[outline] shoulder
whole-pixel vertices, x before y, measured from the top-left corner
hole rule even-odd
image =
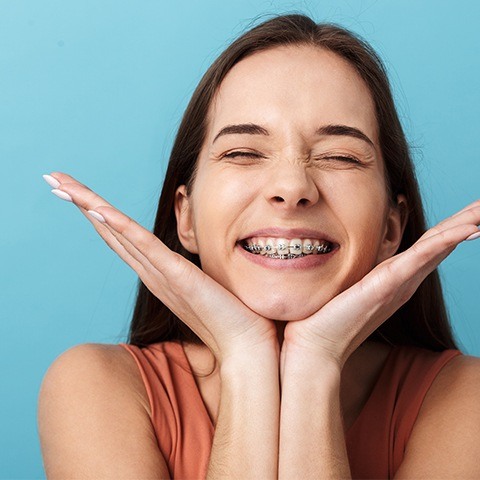
[[[477,415],[480,422],[480,402],[477,401],[480,396],[480,358],[468,355],[459,355],[450,359],[440,371],[435,379],[426,395],[420,412],[421,416],[427,418],[433,414],[438,414],[443,413],[448,421],[459,421],[453,417],[459,413]]]
[[[478,400],[480,393],[480,358],[468,355],[459,355],[450,359],[440,371],[434,380],[425,397],[420,414],[427,415],[430,410],[446,409],[446,414],[450,409],[457,408],[465,408],[473,400]]]
[[[149,413],[148,399],[135,363],[129,352],[119,345],[91,344],[82,344],[69,349],[58,357],[49,368],[42,382],[38,404],[37,420],[44,465],[48,476],[63,478],[119,478],[124,475],[134,478],[158,477],[160,472],[166,473],[165,461],[159,451]]]
[[[42,390],[53,388],[58,389],[63,388],[78,389],[85,388],[108,392],[113,388],[117,393],[121,391],[125,394],[130,394],[150,414],[150,407],[147,394],[137,366],[131,354],[125,349],[119,345],[109,344],[87,343],[74,346],[67,350],[57,357],[45,374],[42,385]]]
[[[437,375],[425,396],[406,448],[404,460],[395,478],[409,478],[423,475],[423,478],[480,478],[480,465],[478,461],[480,454],[480,376],[480,358],[467,355],[461,355],[451,358]]]

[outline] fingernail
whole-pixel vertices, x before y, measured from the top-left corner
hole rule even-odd
[[[104,217],[100,214],[99,213],[92,210],[88,210],[88,212],[91,216],[97,220],[102,223],[106,223],[106,221]]]
[[[466,241],[474,240],[475,239],[480,238],[480,232],[475,232],[477,233],[474,233],[468,237],[467,236]]]
[[[50,191],[60,198],[67,201],[72,202],[72,200],[71,196],[67,193],[61,190],[55,189],[54,189]]]
[[[43,175],[44,180],[52,187],[55,189],[59,187],[60,186],[60,182],[50,175]]]

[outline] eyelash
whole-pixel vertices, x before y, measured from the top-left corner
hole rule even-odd
[[[358,164],[362,163],[355,157],[351,156],[336,155],[338,156],[333,156],[319,157],[320,160],[324,158],[338,160],[342,161],[346,161],[350,163],[354,163]]]
[[[350,156],[338,155],[334,155],[336,156],[315,157],[316,160],[329,159],[344,161],[351,163],[361,164],[361,163],[356,157]],[[224,155],[225,158],[235,158],[241,156],[252,158],[258,158],[262,157],[261,155],[251,152],[234,151]]]
[[[261,156],[252,152],[247,152],[235,151],[224,155],[224,157],[229,158],[235,158],[239,156],[242,156],[252,158],[258,158]]]

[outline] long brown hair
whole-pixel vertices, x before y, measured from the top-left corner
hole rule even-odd
[[[283,45],[310,45],[331,51],[349,62],[358,72],[368,86],[374,101],[379,129],[379,142],[385,165],[387,187],[391,202],[395,205],[397,194],[405,194],[409,208],[409,215],[402,241],[398,253],[407,249],[426,231],[425,216],[408,144],[397,114],[385,68],[381,60],[369,44],[352,32],[333,24],[317,24],[309,17],[298,14],[275,16],[249,30],[237,39],[217,58],[204,75],[193,94],[184,114],[174,142],[159,202],[153,233],[171,249],[200,267],[199,257],[186,251],[181,244],[177,235],[177,224],[174,209],[174,198],[177,187],[184,184],[189,192],[194,181],[197,160],[206,136],[208,111],[213,98],[225,76],[236,63],[257,52]],[[423,282],[409,301],[396,312],[371,335],[369,339],[396,345],[411,345],[439,351],[451,348],[458,349],[449,323],[438,272],[434,271]],[[127,342],[141,347],[164,341],[181,341],[202,344],[202,340],[139,281],[137,297]]]

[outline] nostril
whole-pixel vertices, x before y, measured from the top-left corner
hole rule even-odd
[[[278,202],[283,202],[285,201],[282,197],[278,196],[274,196],[273,199]]]
[[[305,198],[303,198],[299,200],[298,203],[298,204],[303,205],[305,205],[309,203],[309,200]]]

